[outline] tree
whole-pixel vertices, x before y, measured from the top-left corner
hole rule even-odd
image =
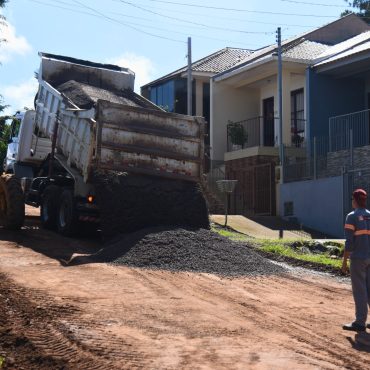
[[[10,127],[7,123],[7,122],[10,117],[5,115],[1,115],[0,118],[0,174],[2,171],[2,164],[6,155],[7,147],[8,140],[10,136]],[[1,97],[0,95],[0,115],[7,107],[7,105],[3,105]]]
[[[351,1],[349,0],[345,0],[345,1],[348,5],[354,9],[354,11],[348,10],[347,10],[341,14],[341,16],[345,16],[345,15],[353,13],[364,19],[367,23],[370,23],[370,1],[368,0],[355,0]]]
[[[0,15],[0,25],[4,25],[5,23],[6,18],[1,14]],[[0,0],[0,8],[4,8],[6,3],[9,1],[7,0]],[[2,41],[6,41],[5,39],[1,39],[0,37],[0,44]]]

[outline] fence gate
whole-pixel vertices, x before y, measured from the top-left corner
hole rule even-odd
[[[368,193],[367,206],[368,209],[370,206],[370,169],[366,169],[352,170],[344,173],[343,176],[343,219],[348,213],[352,211],[352,200],[351,202],[352,193],[355,189],[360,188],[364,189]]]
[[[234,193],[231,197],[231,211],[237,214],[252,215],[274,215],[274,202],[275,187],[274,178],[274,166],[270,163],[266,164],[248,167],[247,169],[241,169],[229,172],[229,178],[232,179],[239,180]]]

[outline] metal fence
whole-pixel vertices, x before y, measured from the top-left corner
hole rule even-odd
[[[208,189],[216,196],[219,201],[223,202],[224,200],[224,194],[221,193],[217,184],[217,181],[221,180],[225,180],[226,176],[225,175],[225,165],[223,161],[211,161],[210,164],[210,170],[208,174],[207,175],[207,181]]]
[[[341,175],[344,169],[352,167],[355,154],[352,142],[345,136],[336,135],[336,142],[347,143],[343,146],[343,150],[337,151],[330,150],[330,142],[333,142],[333,138],[323,137],[314,137],[311,146],[306,148],[305,156],[298,158],[293,155],[289,155],[288,151],[289,147],[284,146],[284,182],[290,182],[315,179]]]
[[[367,168],[370,157],[370,138],[369,121],[370,109],[358,112],[329,118],[329,137],[314,137],[307,149],[306,158],[297,159],[293,157],[285,156],[284,175],[284,181],[289,182],[321,178],[341,175],[343,172],[357,168]]]
[[[369,167],[364,169],[359,169],[346,171],[343,175],[343,218],[352,210],[352,192],[357,188],[361,188],[365,190],[369,195],[370,191],[370,171]],[[370,197],[367,200],[367,208],[370,208]]]
[[[349,114],[337,116],[329,118],[329,151],[335,151],[348,149],[351,144],[355,147],[366,145],[369,143],[369,121],[370,109]]]

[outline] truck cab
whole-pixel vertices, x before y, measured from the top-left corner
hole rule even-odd
[[[24,113],[17,112],[13,118],[11,124],[11,129],[10,136],[8,142],[7,150],[3,165],[3,169],[5,173],[14,173],[14,164],[16,161],[17,156],[19,147],[19,135],[22,118],[23,120]]]

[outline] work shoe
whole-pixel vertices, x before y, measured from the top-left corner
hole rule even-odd
[[[353,331],[362,332],[366,330],[366,329],[365,325],[362,325],[355,322],[351,322],[353,323],[345,324],[342,326],[343,330]]]

